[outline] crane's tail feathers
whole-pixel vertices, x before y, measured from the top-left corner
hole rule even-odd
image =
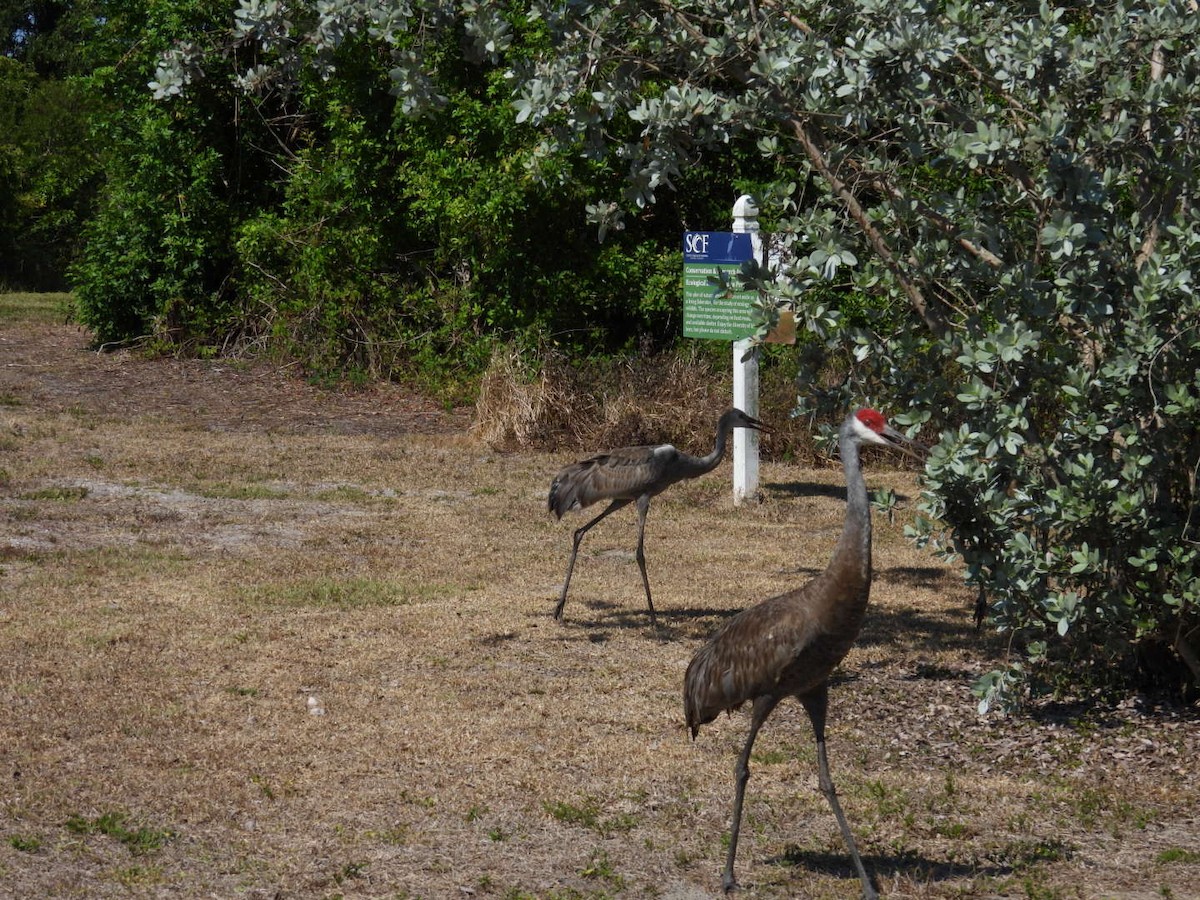
[[[723,707],[721,698],[715,695],[712,674],[714,660],[711,644],[703,647],[694,655],[685,674],[684,687],[684,704],[685,720],[694,741],[701,727],[715,719]]]
[[[551,485],[547,502],[548,510],[554,514],[558,520],[567,512],[582,507],[578,495],[578,486],[569,480],[565,480],[560,477],[555,479]]]
[[[596,493],[592,483],[593,474],[599,457],[568,465],[559,472],[552,481],[548,496],[548,509],[560,519],[567,512],[586,507],[596,500]]]

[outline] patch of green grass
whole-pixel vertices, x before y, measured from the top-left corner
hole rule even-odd
[[[1064,900],[1068,895],[1064,889],[1038,883],[1032,879],[1027,879],[1022,882],[1023,893],[1028,900]]]
[[[944,791],[945,795],[948,799],[953,797],[957,792],[957,785],[953,773],[948,772],[945,774],[944,787]]]
[[[367,877],[368,862],[347,862],[333,875],[333,879],[337,885],[342,886],[346,881],[362,879]]]
[[[338,485],[338,486],[318,491],[314,495],[317,500],[328,502],[342,502],[365,503],[387,498],[377,498],[362,488],[351,485]]]
[[[961,822],[948,822],[935,825],[935,832],[944,837],[956,840],[962,839],[970,836],[970,830],[969,826]]]
[[[1121,825],[1128,825],[1140,830],[1145,828],[1154,818],[1153,813],[1134,804],[1124,797],[1115,795],[1110,791],[1091,788],[1076,789],[1072,788],[1067,791],[1067,796],[1074,808],[1080,822],[1088,829],[1094,828],[1101,820],[1107,820],[1111,831],[1118,837]]]
[[[1094,827],[1097,818],[1109,808],[1110,799],[1106,792],[1096,789],[1082,788],[1071,793],[1076,811],[1080,822],[1089,828]]]
[[[599,820],[599,806],[593,798],[587,798],[582,806],[560,801],[545,801],[542,806],[550,816],[556,820],[565,824],[576,825],[593,829],[597,828]]]
[[[430,796],[418,796],[413,794],[406,789],[401,789],[398,796],[401,801],[417,806],[424,809],[434,809],[437,805],[437,801],[436,797]]]
[[[258,774],[253,774],[250,779],[252,784],[259,788],[264,797],[269,800],[274,800],[276,795],[274,790],[264,777]]]
[[[392,827],[381,830],[369,830],[364,833],[365,837],[371,840],[380,842],[389,846],[403,846],[408,840],[409,827],[400,823]]]
[[[59,486],[44,488],[21,495],[20,499],[31,501],[77,502],[87,497],[89,490],[83,486]]]
[[[6,324],[27,323],[59,324],[71,321],[74,307],[72,295],[68,293],[0,292],[0,325]]]
[[[22,852],[33,853],[37,852],[42,846],[42,841],[35,836],[15,835],[11,835],[8,840],[9,844],[15,849]]]
[[[106,572],[106,577],[130,579],[147,576],[163,577],[182,571],[194,564],[183,550],[140,544],[132,547],[112,546],[76,551],[55,551],[54,558],[66,561],[69,566],[53,573],[47,573],[47,590],[69,589],[77,585],[91,586],[98,571]]]
[[[580,873],[581,877],[604,881],[617,891],[621,891],[624,887],[624,878],[616,872],[606,851],[593,851],[588,865]]]
[[[997,856],[999,861],[1008,865],[1017,870],[1040,863],[1064,860],[1069,856],[1070,850],[1064,842],[1058,839],[1045,839],[1043,840],[1019,840],[1010,842],[1001,848]]]
[[[634,814],[628,813],[619,813],[601,822],[601,834],[605,836],[615,833],[627,833],[633,830],[638,824],[638,819]]]
[[[1196,864],[1200,863],[1200,851],[1189,850],[1182,848],[1169,848],[1160,852],[1156,857],[1156,861],[1163,864],[1179,863],[1190,864]]]
[[[593,830],[605,837],[615,833],[627,833],[637,826],[637,817],[631,814],[623,813],[602,819],[599,805],[595,798],[588,797],[579,805],[558,801],[545,801],[542,806],[551,817],[565,824],[576,825]]]
[[[406,605],[410,600],[395,583],[367,578],[316,578],[284,584],[262,584],[243,591],[243,597],[247,602],[269,606],[285,606],[348,609]]]
[[[752,761],[765,765],[769,765],[780,764],[792,758],[792,755],[782,750],[765,750],[752,752]]]
[[[110,811],[92,819],[76,816],[69,817],[65,825],[68,831],[84,835],[102,835],[113,838],[123,844],[134,854],[146,854],[160,849],[176,834],[168,829],[160,829],[131,824],[128,815],[122,812]]]
[[[910,811],[912,805],[908,793],[902,790],[890,787],[879,780],[874,780],[867,783],[866,788],[869,797],[875,801],[879,818],[885,819],[892,818]]]

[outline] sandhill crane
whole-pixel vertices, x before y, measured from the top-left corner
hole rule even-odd
[[[861,409],[847,417],[838,434],[847,485],[847,513],[843,530],[826,570],[801,587],[748,608],[727,622],[693,657],[685,675],[684,702],[687,725],[694,740],[700,726],[748,701],[753,702],[748,736],[735,768],[736,783],[731,830],[723,881],[726,892],[737,886],[733,872],[751,749],[761,726],[779,702],[790,695],[796,697],[806,710],[815,732],[820,788],[834,812],[867,898],[878,897],[859,855],[829,774],[825,742],[825,725],[830,675],[857,638],[864,618],[871,582],[871,529],[869,500],[859,461],[859,447],[862,442],[895,446],[917,456],[907,447],[920,448],[888,425],[882,415],[873,409]]]
[[[612,501],[600,514],[575,531],[565,580],[554,614],[555,619],[561,619],[576,558],[582,538],[591,528],[613,512],[635,501],[638,514],[638,539],[636,555],[644,585],[651,623],[657,625],[645,564],[644,549],[645,521],[651,499],[676,482],[700,476],[714,469],[723,457],[729,436],[734,428],[765,429],[760,421],[735,408],[731,408],[722,414],[717,424],[714,450],[706,456],[695,457],[680,451],[670,444],[638,446],[612,450],[566,466],[553,478],[548,497],[548,507],[559,519],[568,511],[587,507],[599,500]]]

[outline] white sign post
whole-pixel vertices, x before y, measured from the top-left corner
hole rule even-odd
[[[683,333],[685,337],[732,341],[734,405],[750,416],[759,416],[759,373],[758,352],[751,339],[754,332],[753,307],[757,291],[736,289],[738,274],[743,264],[753,259],[763,261],[763,242],[759,232],[758,209],[752,197],[744,195],[734,204],[732,232],[686,232],[684,236]],[[735,429],[733,433],[734,479],[734,504],[756,496],[758,491],[759,436],[757,430]]]
[[[733,404],[747,414],[759,418],[759,370],[758,351],[753,346],[749,338],[734,340],[732,345],[733,375]],[[745,499],[753,499],[757,496],[759,483],[759,433],[753,429],[740,428],[733,431],[733,491],[735,504],[740,505]],[[762,259],[762,241],[759,233],[758,208],[752,196],[743,195],[734,203],[732,232],[751,234],[755,259]]]

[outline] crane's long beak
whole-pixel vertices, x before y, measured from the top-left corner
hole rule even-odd
[[[909,438],[890,426],[885,426],[882,434],[892,446],[909,456],[923,463],[928,458],[929,448]]]
[[[772,429],[759,420],[748,415],[745,419],[749,420],[741,427],[745,427],[765,433],[771,433]]]

